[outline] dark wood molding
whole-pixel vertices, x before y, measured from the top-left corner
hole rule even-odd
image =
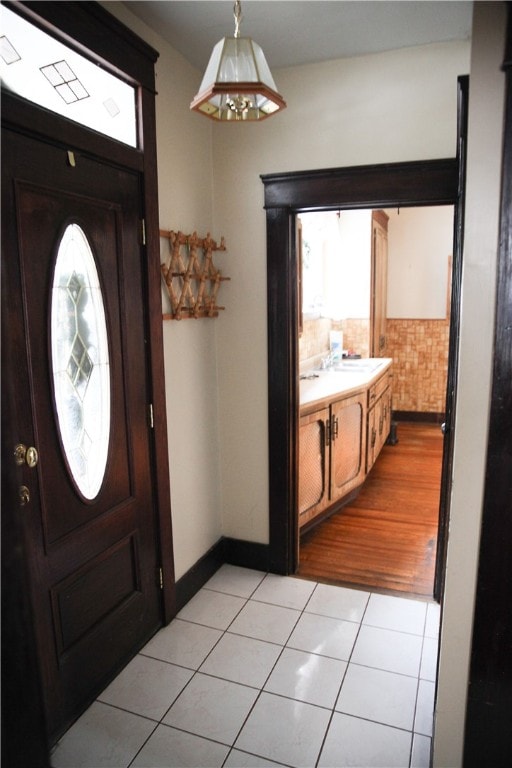
[[[224,545],[224,558],[226,563],[233,565],[255,569],[265,572],[269,572],[270,558],[270,550],[268,545],[259,543],[229,538],[223,539]]]
[[[18,132],[28,136],[36,137],[42,141],[49,136],[54,145],[59,143],[64,147],[72,146],[75,152],[81,151],[90,156],[103,157],[107,156],[111,163],[142,172],[144,168],[144,155],[141,151],[119,142],[113,141],[107,137],[41,107],[30,106],[26,100],[17,95],[6,90],[2,90],[2,124],[14,128]],[[37,121],[33,119],[34,109],[37,109]]]
[[[222,565],[225,561],[225,540],[221,538],[218,542],[189,569],[176,583],[176,611],[181,610],[189,601],[204,585]]]
[[[290,520],[288,510],[297,508],[295,474],[298,447],[297,443],[298,427],[297,417],[299,400],[297,374],[298,347],[297,296],[297,260],[293,258],[293,236],[295,228],[287,209],[267,209],[267,301],[268,323],[269,437],[269,482],[270,568],[273,572],[285,574],[294,572],[297,564],[298,520]]]
[[[295,246],[295,213],[305,210],[335,210],[345,208],[376,208],[456,204],[459,194],[458,159],[447,159],[276,174],[268,174],[261,177],[264,185],[267,226],[268,370],[269,416],[269,484],[270,570],[277,573],[294,573],[298,566],[298,538],[296,514],[296,489],[298,406],[297,360],[298,356],[297,290],[297,262]]]
[[[179,612],[206,583],[224,563],[259,570],[265,572],[269,571],[269,545],[229,538],[220,538],[215,545],[192,566],[176,583],[176,607]]]
[[[175,578],[170,496],[171,498],[168,447],[163,328],[162,315],[159,222],[157,163],[154,96],[148,91],[143,90],[141,94],[144,136],[144,206],[145,210],[147,298],[146,313],[147,341],[151,374],[151,389],[154,421],[153,438],[154,487],[157,497],[157,508],[160,538],[159,542],[161,567],[163,572],[163,621],[168,624],[176,612]]]
[[[464,768],[479,768],[483,765],[504,768],[512,764],[512,732],[510,726],[512,715],[512,620],[510,608],[512,600],[512,320],[512,178],[512,10],[508,3],[508,22],[505,60],[506,86],[500,231],[497,274],[497,296],[493,375],[488,448],[471,656],[464,747]]]
[[[300,211],[318,209],[336,209],[345,207],[374,208],[405,206],[454,204],[453,192],[458,180],[458,164],[456,159],[447,159],[364,166],[358,166],[262,175],[262,180],[265,186],[265,208],[284,208]],[[419,180],[426,183],[419,184]]]
[[[434,597],[440,602],[444,590],[445,576],[445,566],[447,554],[451,480],[453,472],[453,459],[456,405],[460,327],[460,314],[462,275],[466,172],[467,136],[468,128],[469,76],[458,77],[457,142],[458,181],[459,194],[456,204],[454,247],[452,266],[450,308],[450,330],[448,348],[448,364],[445,409],[445,445],[441,478],[440,506],[437,545]]]
[[[427,412],[405,411],[393,411],[392,416],[393,421],[400,422],[410,422],[427,423],[440,424],[444,422],[446,414],[438,412]]]

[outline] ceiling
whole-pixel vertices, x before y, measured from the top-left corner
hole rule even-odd
[[[392,0],[242,0],[242,15],[241,35],[250,37],[262,47],[271,68],[281,68],[438,42],[470,39],[471,30],[472,3],[461,0]],[[164,38],[192,64],[201,70],[205,68],[214,44],[221,38],[234,35],[233,2],[224,0],[128,0],[123,4]]]

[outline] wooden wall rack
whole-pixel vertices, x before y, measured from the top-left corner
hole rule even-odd
[[[225,308],[217,305],[217,295],[221,283],[231,278],[223,276],[213,263],[213,253],[227,250],[222,236],[219,245],[211,237],[209,232],[205,238],[199,238],[196,232],[189,235],[171,230],[160,230],[160,237],[169,241],[169,257],[161,266],[162,276],[171,302],[171,312],[163,315],[163,319],[177,319],[215,317]]]

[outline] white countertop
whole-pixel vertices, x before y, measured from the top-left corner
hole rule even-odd
[[[367,388],[385,372],[392,364],[392,358],[365,358],[353,361],[364,369],[357,370],[357,364],[354,370],[347,370],[347,366],[343,367],[343,362],[341,360],[342,370],[329,369],[325,370],[314,370],[302,373],[301,376],[315,376],[315,378],[301,378],[299,383],[300,407],[310,406],[318,403],[320,408],[324,401],[333,400],[337,395],[344,396],[357,393]]]

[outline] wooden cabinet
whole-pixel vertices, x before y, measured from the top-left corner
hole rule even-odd
[[[379,454],[389,434],[391,423],[392,368],[388,364],[382,374],[373,380],[359,384],[343,394],[335,389],[323,390],[323,397],[303,404],[299,421],[298,511],[300,528],[309,525],[340,506],[350,493],[362,485]]]
[[[299,507],[299,525],[304,526],[363,482],[365,475],[366,443],[366,424],[367,392],[363,391],[357,394],[336,400],[327,407],[301,417],[299,427],[299,480],[298,485]]]
[[[387,371],[368,389],[367,447],[366,456],[366,474],[370,471],[384,444],[389,434],[391,423],[391,371]]]

